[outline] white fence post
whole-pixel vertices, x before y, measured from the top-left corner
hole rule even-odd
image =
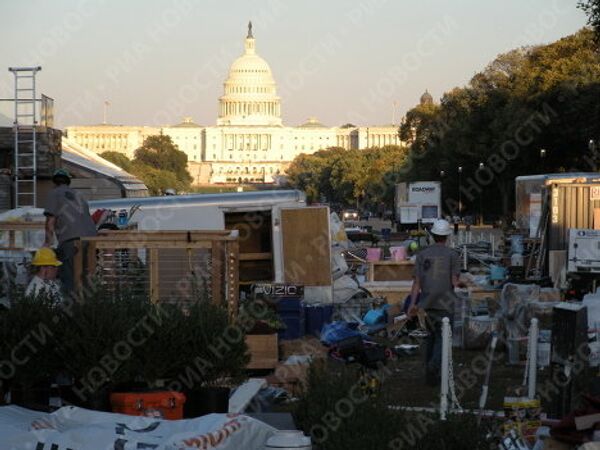
[[[450,341],[450,323],[449,318],[444,317],[442,321],[442,350],[441,373],[441,383],[440,406],[440,416],[441,420],[446,420],[448,409],[449,379],[450,363],[449,359],[450,347],[452,344]]]
[[[535,399],[537,376],[537,363],[538,341],[539,330],[538,329],[538,319],[532,318],[528,337],[529,343],[528,344],[529,352],[528,379],[528,399]]]

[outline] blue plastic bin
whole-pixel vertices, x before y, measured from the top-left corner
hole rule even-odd
[[[279,330],[278,336],[280,340],[292,340],[302,338],[305,334],[305,321],[304,314],[286,313],[279,313],[280,317],[286,326],[286,330]]]
[[[306,335],[312,335],[319,336],[324,325],[331,322],[333,314],[333,305],[304,305],[305,313]]]

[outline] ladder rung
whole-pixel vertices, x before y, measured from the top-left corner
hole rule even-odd
[[[21,140],[19,139],[17,143],[19,144],[26,143],[33,143],[36,141],[32,140]]]
[[[16,91],[34,91],[34,88],[17,88]]]
[[[19,117],[32,117],[35,115],[33,114],[17,114],[16,116],[17,120]]]
[[[20,183],[33,183],[36,181],[33,179],[18,179],[17,182]]]

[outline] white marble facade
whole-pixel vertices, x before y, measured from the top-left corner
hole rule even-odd
[[[162,133],[170,136],[178,147],[187,154],[191,172],[196,184],[213,183],[258,182],[275,182],[295,157],[303,153],[309,154],[328,147],[340,147],[348,149],[358,149],[391,145],[400,145],[397,126],[345,127],[326,127],[313,118],[308,119],[306,123],[295,127],[283,126],[280,98],[277,94],[277,86],[268,63],[256,53],[255,40],[250,25],[245,42],[244,54],[234,61],[224,84],[224,93],[219,99],[217,126],[203,126],[196,124],[188,116],[178,125],[158,127],[99,125],[91,126],[74,126],[66,128],[67,138],[97,153],[110,150],[121,152],[131,157],[147,136]]]

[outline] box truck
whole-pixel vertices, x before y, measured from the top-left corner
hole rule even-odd
[[[419,222],[423,224],[431,224],[436,220],[441,218],[441,183],[438,181],[418,181],[420,182],[400,183],[396,184],[395,191],[395,216],[399,229],[405,229],[416,228]]]

